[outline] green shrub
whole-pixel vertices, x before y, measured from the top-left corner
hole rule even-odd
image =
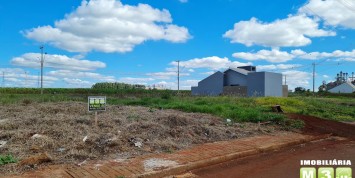
[[[166,100],[171,99],[172,96],[171,95],[169,92],[164,92],[161,97],[161,98]]]
[[[15,163],[18,161],[10,154],[6,155],[0,155],[0,165],[3,165],[11,163]]]

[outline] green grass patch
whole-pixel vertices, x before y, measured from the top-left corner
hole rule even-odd
[[[6,155],[0,155],[0,165],[3,165],[11,163],[17,163],[17,160],[10,154]]]
[[[112,98],[110,102],[117,104],[132,105],[137,105],[146,106],[163,109],[173,109],[180,110],[186,112],[191,112],[206,113],[230,119],[235,122],[254,122],[275,121],[279,121],[285,119],[284,115],[273,113],[269,113],[270,109],[266,109],[262,106],[258,106],[253,98],[242,98],[220,97],[170,97],[168,98],[162,97],[158,98],[147,98],[125,99],[118,99]]]
[[[287,113],[296,113],[315,116],[322,118],[339,121],[355,121],[355,98],[351,97],[333,97],[293,96],[285,98],[278,97],[243,98],[222,96],[216,97],[190,97],[188,92],[184,91],[178,94],[174,91],[168,90],[103,90],[81,89],[47,89],[44,91],[56,93],[52,94],[46,93],[42,95],[38,94],[31,94],[34,92],[38,92],[38,90],[32,89],[6,89],[0,89],[0,104],[4,105],[9,104],[15,104],[28,105],[33,103],[50,102],[74,101],[87,102],[87,97],[91,95],[95,96],[102,95],[107,96],[107,101],[109,105],[138,105],[158,109],[175,109],[187,112],[195,112],[212,114],[221,117],[225,119],[229,118],[235,122],[253,122],[276,121],[284,119],[285,117],[276,113],[271,113],[271,106],[276,105],[281,105],[282,109]],[[16,94],[16,92],[28,92],[28,94]],[[10,94],[1,92],[9,90]]]

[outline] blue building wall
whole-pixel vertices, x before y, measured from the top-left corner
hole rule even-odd
[[[224,84],[223,83],[224,79],[224,75],[223,73],[218,71],[219,72],[217,72],[206,78],[198,83],[198,87],[193,87],[191,88],[192,92],[192,95],[205,95],[214,96],[219,95],[223,92],[223,88]]]
[[[224,72],[225,75],[224,78],[224,86],[247,86],[247,76],[239,73],[230,69]]]
[[[249,73],[247,77],[248,96],[254,97],[265,96],[272,96],[281,97],[283,96],[282,91],[282,74],[269,72],[257,72],[253,73]]]
[[[265,94],[265,73],[263,72],[252,72],[254,73],[249,73],[247,77],[247,92],[248,96],[255,97],[264,96]]]

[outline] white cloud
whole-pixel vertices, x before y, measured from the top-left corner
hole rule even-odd
[[[170,89],[177,90],[177,82],[169,81],[160,81],[153,84],[150,84],[150,88],[151,87],[155,86],[154,87],[162,89]],[[199,81],[200,80],[181,80],[180,83],[180,90],[190,90],[191,88],[191,86],[196,86]]]
[[[349,58],[351,57],[347,58],[341,58],[340,61],[344,61],[355,62],[355,57]]]
[[[176,67],[169,67],[165,69],[166,71],[171,72],[177,72],[178,70],[178,68]]]
[[[212,57],[199,58],[195,58],[190,60],[184,61],[180,61],[180,66],[182,66],[189,69],[198,68],[205,68],[213,70],[217,70],[225,68],[243,66],[249,65],[253,64],[249,62],[247,63],[243,63],[236,61],[231,61],[227,58],[226,57],[222,58],[216,56],[212,56]],[[177,62],[174,61],[174,62],[169,63],[172,65],[177,66]]]
[[[324,75],[321,77],[325,78],[329,78],[329,76],[328,75]]]
[[[106,64],[102,62],[98,61],[80,60],[75,58],[71,58],[64,55],[55,55],[57,54],[52,55],[47,54],[45,57],[44,63],[44,67],[47,67],[59,69],[76,70],[81,71],[94,70],[100,68],[105,68]],[[40,68],[40,61],[39,57],[42,55],[39,53],[26,53],[19,57],[16,57],[11,60],[11,64],[18,66],[34,68]]]
[[[252,18],[248,21],[241,21],[234,24],[234,28],[226,32],[223,36],[230,39],[232,43],[239,43],[243,44],[247,46],[259,45],[269,47],[295,47],[309,45],[311,42],[311,37],[334,36],[336,33],[332,31],[327,31],[319,28],[318,21],[307,16],[303,14],[296,15],[290,15],[284,19],[278,20],[268,23],[262,22],[256,19],[257,18]]]
[[[278,70],[282,70],[291,69],[302,66],[299,64],[281,64],[275,65],[271,64],[273,65],[260,65],[256,66],[256,70],[259,71],[263,71]]]
[[[189,1],[187,0],[178,0],[182,3],[187,3]]]
[[[265,60],[271,62],[285,62],[290,60],[293,59],[293,55],[288,53],[289,52],[282,51],[275,49],[270,50],[261,50],[255,53],[239,52],[235,53],[232,55],[233,57],[243,59],[252,61],[259,60]]]
[[[197,85],[200,80],[184,80],[186,81],[182,81],[182,86],[186,88],[190,88],[192,86],[197,86]]]
[[[199,74],[207,75],[211,75],[215,73],[217,71],[210,71],[201,73]]]
[[[0,73],[2,78],[4,73],[4,85],[8,87],[37,87],[38,85],[39,80],[39,76],[35,74],[31,74],[31,73],[20,68],[0,68]],[[50,76],[44,76],[43,79],[43,83],[45,87],[49,86],[58,80],[58,78]],[[1,79],[1,84],[3,84],[3,82]]]
[[[180,72],[187,72],[185,71],[192,73],[196,71],[193,69],[187,69],[187,68],[183,66],[180,68]],[[167,70],[165,71],[172,72],[178,72],[178,68],[176,67],[170,67],[165,69]]]
[[[78,79],[65,78],[62,80],[70,86],[72,86],[82,88],[86,88],[91,87],[94,83],[89,81]]]
[[[338,26],[342,26],[348,28],[355,29],[355,1],[349,0],[309,0],[308,3],[299,9],[299,13],[306,13],[306,14],[322,18],[327,24],[327,25]]]
[[[65,15],[65,18],[54,23],[54,27],[48,25],[35,28],[25,31],[24,34],[27,38],[35,40],[39,42],[47,42],[59,48],[72,52],[88,52],[92,50],[106,52],[125,52],[132,51],[134,47],[148,40],[166,40],[175,43],[179,43],[187,41],[190,37],[190,35],[187,28],[172,24],[171,15],[167,9],[160,10],[152,7],[146,4],[138,4],[137,6],[125,5],[119,1],[111,0],[93,0],[87,1],[83,0],[80,6],[74,12]]]
[[[141,78],[125,77],[121,77],[123,78],[119,78],[118,81],[119,82],[133,84],[138,84],[147,85],[149,81],[150,82],[156,80],[152,78]]]
[[[25,70],[20,68],[0,68],[0,73],[2,77],[3,73],[7,74],[10,73],[25,73]]]
[[[193,69],[201,68],[205,68],[214,70],[225,69],[231,67],[237,67],[241,66],[252,65],[253,64],[249,62],[247,63],[243,63],[236,61],[231,61],[227,58],[221,58],[216,56],[212,56],[212,57],[199,58],[195,58],[190,60],[184,61],[180,61],[180,77],[188,76],[196,70]],[[149,73],[145,74],[155,79],[169,80],[168,79],[176,78],[178,74],[177,72],[177,68],[178,62],[174,61],[169,64],[175,67],[170,67],[166,68],[164,72],[159,72]]]
[[[114,82],[116,81],[114,76],[106,76],[98,73],[88,72],[82,72],[66,70],[57,70],[55,71],[51,71],[47,73],[47,75],[52,76],[59,78],[71,78],[73,77],[81,79],[83,78],[88,79],[97,80],[103,82]]]
[[[148,73],[145,75],[153,77],[155,79],[171,79],[173,77],[177,77],[178,73],[177,75],[177,72],[171,72],[168,71],[164,72],[158,72]],[[185,76],[189,76],[189,73],[180,73],[180,77]]]
[[[248,60],[254,61],[255,60],[266,60],[266,61],[274,63],[283,62],[289,61],[296,58],[303,59],[311,60],[315,60],[327,58],[335,58],[348,61],[354,61],[355,57],[355,50],[350,51],[346,51],[336,50],[332,52],[310,52],[308,53],[304,51],[299,49],[293,50],[291,50],[291,52],[276,50],[278,49],[274,49],[270,50],[261,50],[255,53],[243,52],[238,52],[233,54],[233,57]]]
[[[296,87],[309,87],[309,81],[311,78],[312,74],[310,73],[305,72],[301,71],[293,70],[288,71],[282,72],[283,75],[286,75],[287,83],[287,84],[289,87],[289,89],[294,89]]]
[[[308,53],[304,52],[303,55],[298,55],[296,56],[302,59],[306,59],[313,60],[327,58],[355,58],[355,49],[351,51],[346,51],[336,50],[332,52],[312,52]]]

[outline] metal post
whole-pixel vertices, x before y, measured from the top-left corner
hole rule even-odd
[[[5,87],[5,72],[3,70],[2,75],[3,75],[2,78],[3,78],[2,85],[4,89]]]
[[[179,65],[180,61],[178,61],[178,91],[179,93],[179,88],[180,74],[180,68],[179,70],[180,66]]]
[[[313,94],[315,91],[315,64],[316,66],[315,61],[313,64],[312,62],[313,68]]]
[[[98,125],[98,121],[97,123],[98,119],[97,117],[98,117],[97,111],[95,111],[95,125],[97,128]]]
[[[40,46],[41,52],[41,62],[40,60],[41,64],[41,94],[43,94],[43,70],[44,56],[43,52],[44,48],[44,46]]]
[[[38,75],[37,88],[41,87],[40,86],[40,73],[38,71]]]
[[[27,79],[28,79],[27,75],[27,71],[25,71],[25,88],[27,88]]]

